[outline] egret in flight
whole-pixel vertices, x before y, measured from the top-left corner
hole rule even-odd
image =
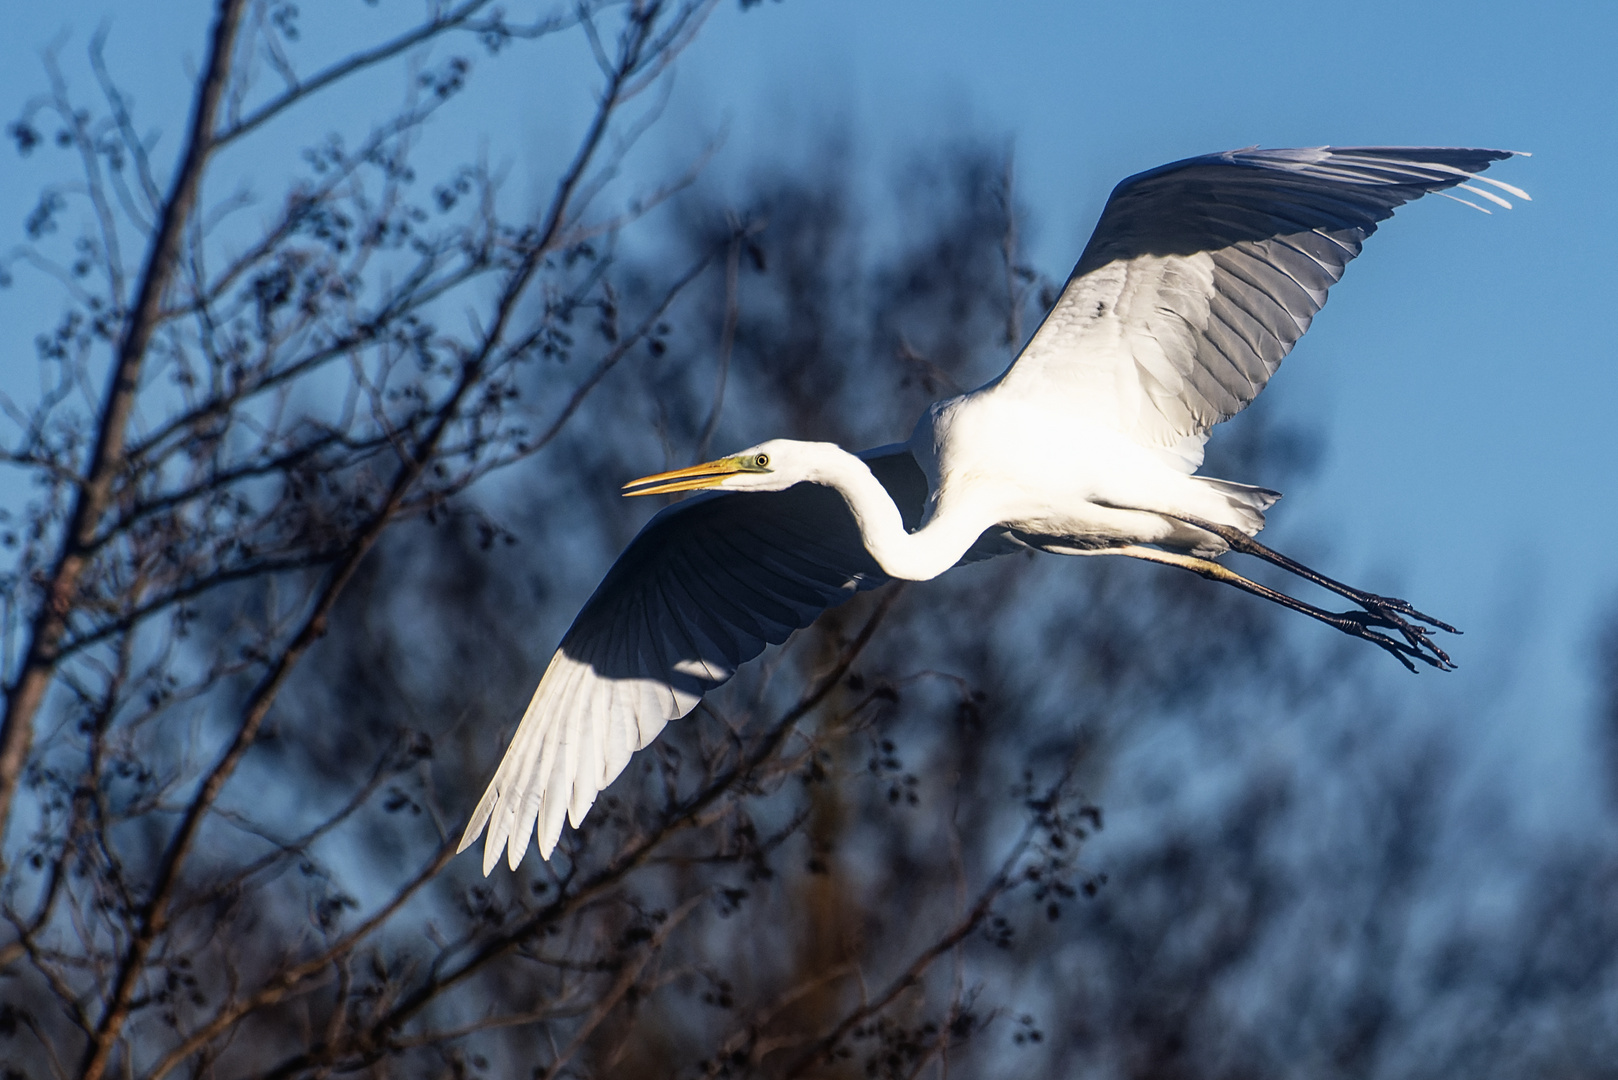
[[[1405,202],[1457,187],[1504,208],[1524,191],[1476,174],[1513,153],[1481,148],[1378,148],[1249,149],[1194,157],[1132,176],[1117,186],[1058,301],[1012,365],[992,383],[930,406],[906,442],[855,454],[829,443],[775,439],[721,459],[631,482],[626,495],[710,490],[658,513],[622,554],[564,636],[459,844],[463,851],[486,830],[485,875],[504,851],[515,870],[536,831],[541,857],[550,857],[566,819],[575,826],[636,752],[764,649],[860,591],[893,579],[928,580],[959,564],[1026,548],[1067,555],[1121,555],[1179,567],[1271,600],[1383,648],[1408,666],[1453,667],[1432,633],[1455,629],[1402,601],[1343,585],[1254,541],[1278,492],[1196,474],[1211,427],[1243,410],[1264,387],[1377,225]],[[1247,579],[1213,560],[1230,551],[1256,556],[1348,599],[1356,610],[1333,613]]]

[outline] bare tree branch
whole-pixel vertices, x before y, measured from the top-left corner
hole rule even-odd
[[[29,751],[35,717],[43,702],[59,652],[67,614],[86,563],[84,551],[92,541],[101,518],[110,504],[113,484],[121,466],[126,433],[148,347],[166,291],[176,269],[179,246],[208,158],[217,145],[212,135],[218,106],[228,79],[243,0],[219,0],[206,68],[193,109],[189,134],[146,259],[116,357],[83,484],[77,492],[61,553],[45,587],[46,599],[36,614],[22,667],[6,692],[6,709],[0,731],[0,837],[4,834],[15,792]]]

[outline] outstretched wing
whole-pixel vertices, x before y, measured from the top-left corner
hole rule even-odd
[[[649,744],[669,722],[690,713],[706,692],[725,682],[746,662],[853,595],[889,580],[863,547],[857,527],[841,496],[829,487],[803,483],[781,492],[701,495],[667,508],[654,517],[626,549],[576,618],[544,673],[507,751],[461,838],[462,851],[488,827],[483,867],[487,875],[503,847],[514,870],[536,829],[542,858],[551,856],[566,816],[576,828],[601,791],[617,777],[635,751]],[[906,449],[884,448],[866,455],[866,463],[892,496],[908,527],[916,527],[928,494],[927,478]],[[1018,545],[990,532],[963,561],[992,556]]]
[[[1208,430],[1250,404],[1309,325],[1363,242],[1397,207],[1427,193],[1460,186],[1492,203],[1509,208],[1506,198],[1463,182],[1513,152],[1455,148],[1329,148],[1244,150],[1191,158],[1132,176],[1117,185],[1059,300],[1001,382],[1008,389],[1043,397],[1060,396],[1075,414],[1167,452],[1189,472],[1199,466]],[[1477,179],[1526,201],[1527,193],[1496,180]]]

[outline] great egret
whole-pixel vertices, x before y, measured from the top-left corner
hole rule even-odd
[[[1454,629],[1398,600],[1351,588],[1278,555],[1253,540],[1278,492],[1195,474],[1210,427],[1238,413],[1260,392],[1378,223],[1407,201],[1457,186],[1508,209],[1502,193],[1529,198],[1510,184],[1478,177],[1497,191],[1463,183],[1511,152],[1460,148],[1249,149],[1187,159],[1129,177],[1116,187],[1057,304],[1008,370],[986,386],[930,406],[908,441],[855,455],[828,443],[773,440],[712,462],[650,476],[625,486],[628,495],[718,489],[673,506],[658,513],[618,559],[561,642],[460,842],[463,851],[488,827],[483,867],[487,875],[503,847],[514,870],[536,830],[541,857],[551,856],[566,817],[575,826],[633,755],[746,662],[855,593],[894,578],[927,580],[960,563],[1024,547],[1072,555],[1124,555],[1180,567],[1272,600],[1381,646],[1408,666],[1453,667],[1430,631]],[[1231,550],[1254,555],[1348,598],[1361,610],[1335,614],[1258,584],[1211,560]]]

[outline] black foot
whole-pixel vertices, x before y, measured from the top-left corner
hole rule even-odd
[[[1448,624],[1416,610],[1407,602],[1397,598],[1385,597],[1369,593],[1351,597],[1365,609],[1367,620],[1374,620],[1372,624],[1397,631],[1414,650],[1425,659],[1430,655],[1430,661],[1441,670],[1454,670],[1456,665],[1447,654],[1434,640],[1429,627],[1453,634],[1461,634],[1459,630]]]
[[[1412,672],[1418,671],[1414,660],[1440,670],[1454,670],[1457,666],[1444,650],[1435,643],[1427,627],[1414,624],[1386,609],[1381,611],[1371,610],[1338,613],[1333,624],[1345,632],[1376,644],[1393,655]],[[1381,633],[1381,629],[1396,631],[1403,640]]]
[[[1218,536],[1234,551],[1260,558],[1358,604],[1364,612],[1339,613],[1334,619],[1326,620],[1345,632],[1373,642],[1391,653],[1413,672],[1417,670],[1414,660],[1441,670],[1453,670],[1457,666],[1432,638],[1432,629],[1460,635],[1459,629],[1418,610],[1404,600],[1372,593],[1343,584],[1268,548],[1237,529],[1191,517],[1180,517],[1182,521]],[[1378,630],[1393,630],[1400,638],[1391,637]]]

